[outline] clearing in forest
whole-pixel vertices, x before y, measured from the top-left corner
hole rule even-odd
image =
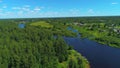
[[[54,26],[52,25],[51,24],[44,21],[40,21],[38,22],[32,23],[29,25],[38,26],[44,27],[47,28],[52,28]]]

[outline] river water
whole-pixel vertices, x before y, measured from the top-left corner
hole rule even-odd
[[[17,25],[19,26],[17,27],[21,28],[25,28],[25,24],[21,24],[23,23]]]
[[[88,39],[85,38],[85,39],[80,38],[80,34],[79,37],[74,38],[70,37],[64,37],[64,39],[66,42],[68,44],[74,47],[75,50],[79,52],[88,59],[89,63],[90,61],[91,68],[120,68],[120,49],[118,48],[114,48],[104,45],[98,43],[94,41],[92,41]]]

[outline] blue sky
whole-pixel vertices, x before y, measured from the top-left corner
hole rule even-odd
[[[111,16],[120,15],[120,0],[0,0],[0,18],[25,18],[46,17],[64,17],[81,16]]]

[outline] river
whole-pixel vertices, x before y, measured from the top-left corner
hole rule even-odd
[[[25,24],[20,23],[19,25],[18,23],[18,27],[21,28],[25,28]]]
[[[89,63],[90,61],[91,68],[120,68],[120,49],[118,48],[113,48],[106,45],[103,45],[85,38],[85,39],[80,38],[80,34],[78,39],[78,37],[74,38],[70,37],[64,37],[64,39],[66,42],[68,44],[74,47],[75,50],[79,52],[88,59]]]

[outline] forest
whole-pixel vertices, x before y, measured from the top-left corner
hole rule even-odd
[[[86,58],[76,51],[75,51],[73,47],[67,44],[66,43],[63,38],[64,36],[67,37],[76,37],[77,35],[76,33],[71,31],[66,28],[71,27],[74,29],[78,30],[82,37],[83,38],[87,38],[91,40],[93,40],[102,44],[108,45],[113,47],[120,48],[120,17],[118,16],[115,17],[78,17],[58,18],[33,18],[13,19],[1,19],[0,22],[0,68],[90,68],[90,64]],[[22,23],[22,28],[21,26]]]
[[[0,22],[0,68],[90,68],[89,63],[86,58],[85,58],[79,53],[73,49],[74,48],[70,46],[66,44],[66,43],[62,37],[64,36],[75,37],[76,35],[75,33],[70,31],[66,29],[67,27],[66,23],[62,21],[64,20],[58,19],[1,19]],[[21,27],[22,26],[20,24],[25,25]],[[64,23],[61,23],[62,22]]]

